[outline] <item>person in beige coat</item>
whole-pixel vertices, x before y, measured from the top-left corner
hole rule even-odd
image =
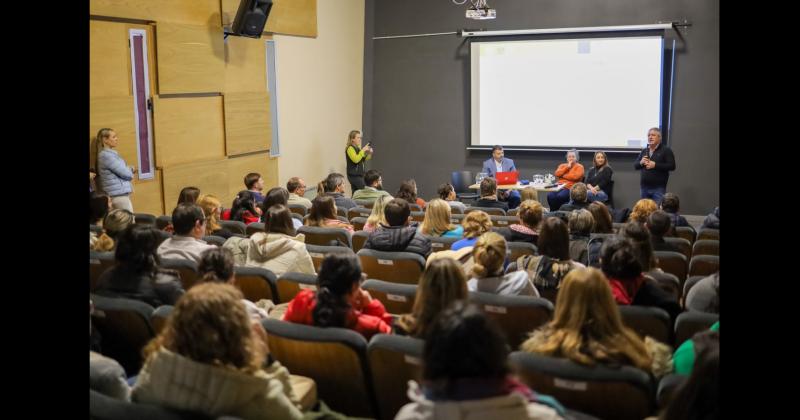
[[[273,362],[267,369],[262,368],[269,354],[266,335],[261,324],[251,321],[243,304],[241,292],[232,285],[216,283],[203,283],[195,286],[178,301],[162,332],[144,348],[145,362],[132,392],[132,401],[152,404],[179,410],[199,412],[212,417],[228,415],[249,419],[302,419],[299,400],[291,388],[288,371],[277,362]]]

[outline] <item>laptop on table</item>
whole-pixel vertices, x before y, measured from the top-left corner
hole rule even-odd
[[[511,171],[509,172],[497,172],[496,178],[498,185],[503,185],[518,184],[518,171]]]

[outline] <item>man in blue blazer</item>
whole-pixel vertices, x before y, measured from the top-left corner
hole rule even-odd
[[[497,145],[492,148],[492,158],[489,159],[483,162],[482,172],[486,173],[491,177],[496,179],[497,172],[505,172],[516,171],[516,168],[512,159],[505,158],[502,146]],[[510,209],[518,207],[522,198],[517,190],[511,190],[509,193],[498,194],[498,198],[502,201],[507,201]]]

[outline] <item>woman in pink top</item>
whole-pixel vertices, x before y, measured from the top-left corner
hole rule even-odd
[[[334,199],[332,196],[322,195],[314,198],[310,212],[305,224],[309,226],[332,228],[342,228],[347,230],[352,234],[354,230],[352,225],[342,221],[337,218],[337,211]]]
[[[556,176],[558,184],[564,184],[564,187],[560,190],[548,193],[547,198],[550,209],[550,211],[557,211],[564,204],[570,201],[570,190],[574,184],[583,180],[584,172],[584,167],[578,162],[579,158],[578,152],[573,148],[567,152],[566,158],[567,162],[559,165],[554,174]]]

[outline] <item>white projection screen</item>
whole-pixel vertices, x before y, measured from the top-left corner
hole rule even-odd
[[[661,127],[664,49],[662,35],[650,36],[471,42],[471,146],[502,146],[547,150],[575,148],[582,149],[626,150],[639,149],[646,143],[647,130],[652,127]]]

